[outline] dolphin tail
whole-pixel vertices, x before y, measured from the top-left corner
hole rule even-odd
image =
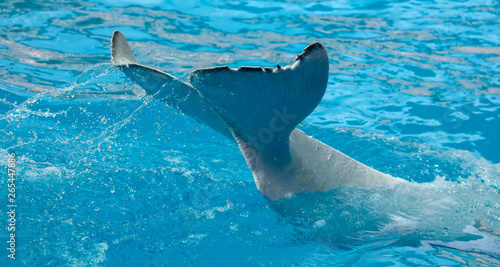
[[[194,70],[189,77],[190,84],[183,82],[164,72],[138,64],[123,35],[116,30],[113,35],[111,47],[112,60],[129,78],[137,83],[148,93],[211,127],[237,143],[253,175],[259,190],[272,199],[276,199],[288,192],[311,191],[310,181],[303,177],[308,177],[311,171],[297,162],[294,141],[290,136],[295,127],[313,111],[320,102],[327,87],[329,68],[329,61],[325,48],[319,43],[314,43],[306,47],[293,64],[285,67],[268,68],[254,67],[242,67],[235,69],[227,67],[220,67]]]
[[[305,48],[303,53],[298,55],[294,64],[284,67],[278,65],[276,69],[256,67],[242,67],[235,69],[227,67],[219,67],[195,70],[189,77],[190,82],[211,104],[227,124],[252,170],[252,157],[262,157],[264,161],[273,165],[287,165],[290,161],[289,140],[290,134],[300,122],[312,112],[320,102],[326,90],[329,70],[329,60],[325,48],[320,43],[316,42]]]

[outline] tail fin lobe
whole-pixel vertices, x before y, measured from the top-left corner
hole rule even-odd
[[[240,145],[246,149],[252,149],[259,154],[273,159],[279,157],[288,158],[288,144],[289,136],[295,127],[313,111],[320,102],[325,92],[327,86],[329,67],[329,61],[325,48],[319,43],[312,43],[297,58],[293,65],[273,69],[257,67],[241,67],[237,69],[226,67],[220,67],[196,70],[190,76],[190,82],[211,104],[231,129],[235,138]]]
[[[118,65],[123,65],[136,64],[138,63],[133,53],[130,48],[124,35],[120,31],[116,30],[113,34],[111,41],[111,52],[112,60],[113,64]]]

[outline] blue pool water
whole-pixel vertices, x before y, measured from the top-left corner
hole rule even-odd
[[[9,0],[0,3],[0,162],[3,172],[0,180],[3,252],[0,258],[0,266],[240,266],[463,266],[500,266],[500,4],[496,1],[298,1],[140,1],[64,1],[60,2]],[[234,67],[244,65],[272,67],[290,64],[306,45],[317,40],[324,44],[330,56],[330,76],[327,91],[319,107],[298,127],[306,133],[380,171],[415,182],[409,186],[376,189],[340,188],[327,192],[302,194],[271,203],[258,191],[237,146],[214,131],[161,102],[152,99],[110,64],[109,45],[113,30],[123,31],[139,61],[185,79],[196,68],[227,65]],[[7,171],[8,153],[17,153],[16,260],[7,258]]]

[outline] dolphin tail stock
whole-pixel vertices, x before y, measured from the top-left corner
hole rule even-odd
[[[182,81],[171,75],[157,69],[139,64],[134,55],[124,35],[118,31],[114,31],[111,41],[111,62],[122,70],[127,77],[144,89],[148,95],[152,95],[156,99],[160,100],[177,109],[212,128],[232,140],[233,140],[232,134],[224,122],[213,109],[211,105],[204,100],[202,95],[191,85]]]

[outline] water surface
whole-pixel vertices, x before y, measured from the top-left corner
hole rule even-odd
[[[7,1],[0,4],[0,164],[6,166],[8,152],[17,153],[18,189],[17,260],[2,257],[1,266],[82,266],[114,266],[125,263],[133,266],[237,265],[320,266],[342,265],[351,266],[500,265],[500,194],[500,95],[500,4],[496,1],[246,1],[130,1],[104,1],[49,3],[41,1]],[[257,190],[239,149],[229,140],[178,111],[148,97],[110,64],[109,45],[113,30],[123,31],[139,61],[184,79],[197,68],[227,65],[233,67],[245,65],[271,67],[293,63],[296,55],[311,42],[321,41],[330,56],[330,75],[327,93],[317,109],[298,128],[356,159],[383,172],[415,182],[409,186],[368,190],[359,188],[340,188],[327,192],[298,195],[271,203]],[[1,178],[2,193],[7,200],[7,180]],[[7,240],[8,231],[3,230],[0,239]],[[6,204],[0,207],[6,222]]]

